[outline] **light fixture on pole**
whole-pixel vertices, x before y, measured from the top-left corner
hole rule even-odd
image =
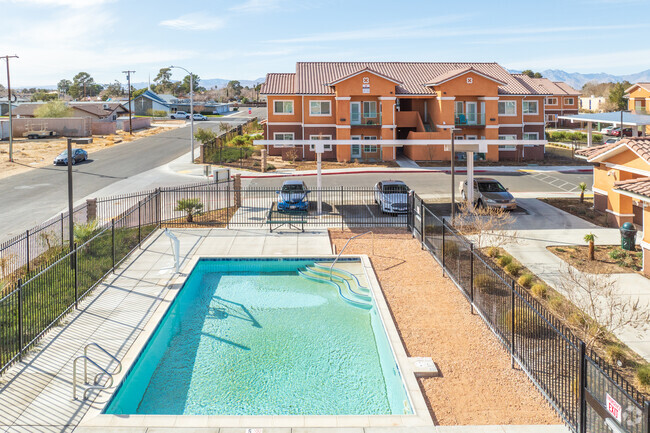
[[[8,92],[7,94],[8,104],[9,126],[9,162],[13,162],[13,140],[12,117],[12,112],[11,89],[10,81],[9,60],[11,58],[18,58],[18,55],[9,56],[11,55],[0,56],[5,59],[7,64],[7,88]]]
[[[131,80],[130,79],[131,73],[135,73],[135,71],[128,70],[126,71],[121,71],[126,74],[127,74],[128,90],[128,96],[129,118],[129,131],[130,135],[133,135],[132,118],[132,108],[131,103],[132,105],[131,96],[131,83],[130,85]]]
[[[176,68],[181,69],[185,71],[189,74],[190,80],[190,103],[191,137],[191,163],[194,163],[194,118],[193,113],[194,115],[193,108],[193,74],[185,68],[178,66],[173,66],[173,65],[168,68]]]

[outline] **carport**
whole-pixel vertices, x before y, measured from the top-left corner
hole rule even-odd
[[[589,148],[593,143],[593,123],[599,124],[601,123],[612,124],[618,127],[632,127],[638,137],[638,131],[640,130],[642,136],[645,136],[645,127],[650,125],[650,115],[635,114],[623,111],[599,113],[583,113],[576,115],[566,115],[558,116],[558,119],[563,119],[570,120],[572,123],[577,122],[587,122],[587,142]]]

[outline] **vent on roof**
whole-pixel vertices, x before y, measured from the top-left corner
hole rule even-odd
[[[103,105],[103,109],[106,110],[110,110],[110,108],[109,104],[104,103]]]

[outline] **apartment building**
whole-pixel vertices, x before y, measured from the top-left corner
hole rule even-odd
[[[393,160],[401,153],[414,160],[450,160],[450,151],[440,144],[422,145],[422,140],[450,140],[451,128],[456,129],[455,138],[469,140],[487,140],[487,152],[477,157],[493,161],[539,159],[544,156],[545,99],[553,94],[525,75],[511,74],[497,63],[343,62],[298,62],[294,73],[269,73],[261,91],[268,101],[268,119],[265,125],[265,139],[270,140],[359,140],[359,144],[326,146],[323,157],[340,161]],[[269,145],[269,155],[286,155],[290,152],[299,159],[314,159],[313,145],[290,147]],[[400,145],[383,146],[380,140],[400,140]],[[409,145],[408,140],[419,140],[418,144]],[[508,145],[508,140],[518,140]]]
[[[531,78],[531,85],[538,86],[540,90],[549,93],[545,101],[545,119],[548,126],[556,127],[576,127],[580,124],[574,124],[564,119],[558,119],[558,116],[578,114],[581,93],[564,82],[552,81],[546,78]]]
[[[635,114],[650,114],[650,83],[637,83],[625,90],[628,98],[628,109]]]

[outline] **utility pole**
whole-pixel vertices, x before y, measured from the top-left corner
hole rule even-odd
[[[126,74],[127,74],[128,90],[128,96],[129,118],[129,123],[130,135],[133,135],[132,120],[132,116],[131,95],[131,90],[130,79],[131,73],[135,73],[135,71],[128,70],[126,71],[121,71]]]
[[[12,111],[11,90],[10,79],[9,58],[18,58],[18,55],[8,56],[10,55],[0,56],[0,58],[5,58],[7,65],[7,85],[8,93],[7,97],[8,101],[9,128],[9,162],[13,162],[13,140],[12,117]]]

